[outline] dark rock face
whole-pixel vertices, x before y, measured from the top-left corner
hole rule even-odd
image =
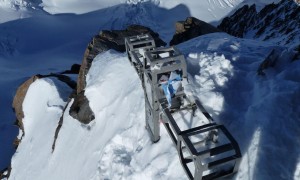
[[[83,91],[76,95],[76,96],[74,99],[74,101],[71,106],[69,112],[70,115],[74,118],[78,120],[82,123],[87,124],[91,122],[91,121],[95,119],[95,118],[94,114],[89,105],[89,102],[87,98],[85,97],[84,92],[85,91]]]
[[[281,1],[277,4],[270,4],[266,6],[259,12],[256,11],[255,5],[250,6],[246,5],[241,8],[235,12],[232,16],[224,18],[218,28],[232,35],[237,37],[250,38],[255,38],[266,41],[271,40],[281,45],[288,45],[295,44],[299,43],[300,35],[300,7],[292,0],[288,0],[284,1]]]
[[[250,6],[246,5],[236,11],[231,17],[227,17],[223,19],[222,23],[218,26],[218,28],[234,36],[239,37],[243,37],[244,35],[244,33],[247,29],[255,20],[255,18],[256,14],[257,14],[255,5]],[[240,23],[235,23],[238,22]]]
[[[184,21],[180,21],[176,22],[175,26],[176,28],[176,32],[171,41],[170,40],[170,45],[176,45],[196,37],[207,34],[216,32],[220,32],[222,31],[213,26],[205,22],[200,20],[193,17],[189,17]]]
[[[167,45],[166,44],[166,43],[160,39],[158,34],[154,32],[149,28],[143,26],[137,25],[132,25],[123,30],[116,30],[110,31],[104,30],[99,33],[99,35],[96,35],[89,44],[85,52],[79,74],[78,79],[77,93],[79,93],[84,90],[85,86],[86,86],[85,77],[87,74],[90,68],[91,64],[93,60],[99,53],[104,52],[110,49],[113,49],[117,51],[124,52],[125,52],[125,48],[124,39],[125,37],[148,33],[154,38],[155,42],[158,47]]]

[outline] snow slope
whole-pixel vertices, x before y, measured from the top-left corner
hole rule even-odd
[[[75,13],[79,14],[89,12],[96,10],[105,8],[120,4],[136,4],[148,2],[151,2],[163,8],[171,9],[177,6],[182,5],[186,6],[189,10],[192,16],[196,17],[208,22],[219,20],[233,10],[235,6],[242,2],[242,0],[203,0],[199,1],[193,0],[194,1],[172,0],[104,0],[88,0],[84,1],[78,0],[69,1],[53,0],[43,0],[42,6],[44,10],[52,14],[63,13]]]
[[[60,86],[53,88],[48,80],[41,80],[34,83],[26,96],[25,111],[25,132],[28,127],[32,134],[26,134],[12,160],[12,173],[9,179],[86,179],[90,180],[99,179],[187,179],[180,165],[176,150],[162,125],[161,139],[158,143],[152,144],[144,127],[144,100],[142,88],[137,75],[127,59],[126,54],[113,51],[109,51],[96,56],[87,77],[86,95],[95,114],[95,120],[87,125],[82,125],[66,113],[56,144],[56,149],[52,154],[49,144],[53,142],[53,136],[48,135],[57,125],[58,118],[61,114],[61,110],[57,109],[49,111],[48,100],[39,100],[40,94],[44,93],[43,87],[51,87],[46,94],[52,94],[57,100],[51,103],[53,107],[60,106],[64,101],[57,96],[57,91],[64,88]],[[190,83],[193,88],[192,94],[201,101],[216,120],[226,126],[237,140],[241,148],[243,156],[241,166],[237,175],[233,179],[300,179],[299,142],[300,123],[299,119],[300,109],[297,104],[300,97],[300,82],[297,77],[300,69],[300,61],[283,64],[277,68],[266,70],[266,77],[260,77],[256,75],[256,70],[268,52],[274,48],[283,50],[284,48],[257,41],[238,39],[222,33],[214,33],[197,38],[180,45],[179,48],[187,58]],[[39,112],[53,113],[50,120],[41,122]],[[39,103],[39,111],[31,111],[32,103]],[[39,123],[39,128],[31,128],[30,125]],[[37,141],[40,136],[43,140]]]

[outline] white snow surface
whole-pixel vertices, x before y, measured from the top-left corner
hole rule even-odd
[[[17,151],[12,160],[12,171],[9,179],[33,180],[38,179],[85,179],[89,180],[108,179],[187,179],[180,164],[176,150],[161,124],[161,140],[155,144],[151,142],[145,129],[144,102],[143,90],[138,77],[136,73],[129,63],[125,53],[120,53],[110,50],[97,56],[94,60],[87,76],[87,85],[85,93],[95,114],[95,120],[85,126],[65,113],[62,127],[57,139],[55,152],[51,153],[51,147],[54,137],[54,132],[62,112],[61,108],[66,102],[65,97],[58,93],[68,88],[54,83],[48,79],[39,80],[30,86],[24,102],[24,109],[25,113],[24,122],[26,133]],[[265,70],[266,76],[257,76],[256,71],[260,63],[273,48],[284,49],[269,43],[240,39],[221,33],[215,33],[196,38],[178,46],[187,58],[189,77],[192,89],[190,93],[200,100],[216,121],[226,126],[239,143],[243,155],[241,165],[237,174],[231,179],[300,179],[299,137],[300,125],[299,119],[300,109],[298,103],[300,99],[300,81],[297,75],[300,73],[300,61],[285,64],[281,66]],[[67,107],[67,113],[73,101]]]

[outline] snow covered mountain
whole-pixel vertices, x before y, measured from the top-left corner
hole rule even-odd
[[[138,77],[128,62],[126,54],[110,50],[95,57],[87,76],[86,94],[96,118],[88,125],[81,124],[67,113],[62,114],[66,105],[66,113],[75,100],[67,98],[72,91],[69,86],[51,77],[36,80],[29,88],[23,105],[25,116],[23,120],[26,133],[12,159],[10,179],[157,179],[187,179],[180,165],[175,148],[163,128],[160,142],[152,144],[144,127],[144,98]],[[290,34],[280,34],[279,40],[270,36],[269,42],[261,42],[269,33],[267,29],[255,40],[251,40],[250,31],[246,32],[248,39],[235,38],[224,33],[216,33],[196,38],[178,46],[187,59],[189,76],[194,96],[201,100],[215,119],[227,127],[240,144],[243,156],[242,163],[238,173],[232,179],[300,179],[299,139],[300,125],[299,118],[300,111],[298,103],[300,98],[299,57],[290,62],[283,54],[291,52],[291,48],[279,45],[296,45],[298,34],[291,43],[286,41]],[[18,9],[11,5],[11,1],[2,1],[1,8],[5,7],[13,12],[30,12],[25,20],[17,16],[1,21],[6,23],[0,24],[0,65],[1,115],[0,134],[1,168],[6,167],[13,152],[12,142],[18,131],[13,125],[14,115],[10,110],[14,92],[18,85],[34,74],[45,74],[66,70],[74,63],[80,63],[86,46],[92,37],[101,30],[122,29],[133,23],[149,26],[168,42],[174,33],[174,22],[192,15],[209,22],[218,21],[242,1],[217,0],[197,1],[122,1],[120,6],[120,1],[66,1],[45,0],[41,1],[31,1],[34,5],[28,7],[24,0]],[[257,76],[257,70],[262,62],[273,49],[281,53],[275,66],[264,70],[265,76]],[[31,7],[40,7],[51,14],[71,12],[76,14],[51,15],[41,11],[27,11]],[[53,153],[52,148],[57,126],[62,125]],[[280,12],[281,18],[293,12],[276,10],[277,6],[270,13]],[[291,32],[299,32],[297,28]],[[249,18],[251,13],[246,12]],[[64,120],[60,122],[61,115]]]
[[[41,8],[40,7],[39,5],[41,1],[39,0],[1,0],[0,3],[0,23],[2,23],[18,19],[21,19],[31,17],[33,13],[37,13],[36,11]]]
[[[283,45],[299,45],[300,33],[300,6],[296,4],[293,0],[289,0],[285,1],[282,1],[276,4],[271,4],[264,7],[261,11],[257,12],[256,5],[248,6],[247,4],[235,12],[232,16],[225,18],[218,27],[220,29],[234,36],[248,38],[253,38],[265,41],[272,41],[278,44]]]

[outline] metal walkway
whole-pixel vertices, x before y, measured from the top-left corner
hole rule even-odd
[[[239,147],[236,141],[224,126],[216,123],[204,108],[199,101],[185,94],[184,88],[188,86],[186,62],[184,57],[176,47],[161,47],[157,48],[153,39],[149,34],[144,34],[137,36],[129,37],[125,38],[125,45],[129,60],[135,69],[141,80],[144,91],[145,99],[146,127],[153,142],[159,141],[160,137],[160,121],[164,125],[177,149],[181,163],[189,179],[202,180],[215,179],[227,176],[237,172],[240,163],[241,155]]]

